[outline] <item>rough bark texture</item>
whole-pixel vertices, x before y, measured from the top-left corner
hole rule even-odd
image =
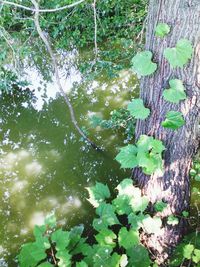
[[[192,159],[199,145],[198,133],[199,115],[200,73],[200,0],[150,0],[147,24],[146,43],[146,50],[152,51],[154,55],[154,61],[158,63],[158,68],[157,72],[149,77],[143,78],[141,82],[141,97],[144,101],[147,107],[151,109],[151,115],[149,119],[145,121],[138,121],[136,128],[136,139],[142,134],[150,135],[163,141],[166,147],[164,155],[164,174],[156,173],[150,176],[144,175],[140,169],[135,169],[132,174],[145,194],[149,197],[152,203],[158,200],[165,200],[168,204],[168,208],[162,216],[165,217],[171,214],[181,215],[182,211],[189,209],[190,191],[189,171]],[[180,224],[174,227],[165,226],[159,234],[147,238],[146,245],[152,252],[160,263],[166,259],[170,250],[180,239],[184,230],[184,221],[180,220]],[[166,47],[174,47],[179,39],[185,38],[190,40],[194,47],[194,55],[190,63],[181,68],[172,69],[167,61],[163,56],[163,52]],[[169,87],[169,80],[173,78],[182,79],[187,90],[187,100],[181,102],[177,105],[164,101],[162,94],[163,90]],[[187,124],[176,131],[165,129],[161,126],[161,122],[165,119],[166,112],[171,110],[181,111]],[[164,22],[171,26],[171,31],[169,35],[163,39],[155,37],[154,31],[158,22]]]

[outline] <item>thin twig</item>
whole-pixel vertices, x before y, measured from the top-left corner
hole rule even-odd
[[[94,38],[95,54],[95,62],[97,59],[98,53],[97,38],[97,19],[96,4],[96,0],[94,0],[93,4],[94,20]]]
[[[69,5],[66,5],[62,7],[51,9],[39,9],[39,13],[44,13],[55,12],[71,8],[76,6],[80,4],[86,0],[81,0],[79,1],[78,1]],[[4,1],[0,0],[0,4],[5,4],[13,6],[24,9],[29,11],[36,12],[36,9],[28,7],[23,5],[8,1]]]
[[[39,15],[40,11],[39,10],[39,6],[36,0],[31,0],[34,6],[36,11],[35,12],[34,20],[37,31],[40,37],[44,43],[50,56],[52,61],[52,65],[54,70],[56,81],[58,88],[66,103],[69,109],[72,122],[76,129],[79,133],[87,142],[91,144],[91,146],[97,150],[100,150],[100,148],[86,136],[79,126],[75,117],[74,111],[72,106],[68,97],[65,93],[63,87],[62,87],[59,75],[58,66],[57,60],[54,54],[50,44],[47,39],[42,30],[40,26],[39,19]]]

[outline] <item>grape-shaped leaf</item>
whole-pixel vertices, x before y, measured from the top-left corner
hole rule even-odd
[[[162,126],[166,128],[169,128],[175,130],[181,127],[185,124],[185,121],[183,117],[182,113],[175,111],[170,111],[166,114],[166,118],[165,121],[162,122]]]
[[[83,261],[79,262],[77,262],[76,265],[76,267],[88,267],[88,265]]]
[[[155,203],[154,207],[157,212],[161,212],[167,207],[167,203],[166,203],[162,201],[159,201]]]
[[[124,179],[123,179],[122,183],[121,181],[120,183],[116,188],[118,191],[118,196],[125,195],[125,196],[129,196],[140,197],[141,195],[141,190],[138,188],[134,186],[133,185],[133,180],[128,178]]]
[[[162,38],[166,36],[170,31],[170,28],[168,24],[164,23],[158,23],[157,27],[156,25],[155,33],[156,37],[160,37]]]
[[[112,251],[112,248],[108,246],[104,246],[106,247],[99,247],[96,252],[93,258],[93,260],[94,264],[91,266],[98,267],[106,267],[111,266],[108,263],[108,262],[110,259],[110,255]]]
[[[131,224],[132,229],[138,230],[139,229],[142,227],[142,221],[145,219],[147,215],[146,215],[139,213],[137,216],[135,213],[131,213],[128,217],[128,223]]]
[[[172,48],[166,48],[164,52],[164,53],[165,58],[169,61],[170,65],[174,68],[177,67],[183,67],[188,61],[188,60],[192,58],[193,50],[193,49],[192,45],[190,41],[186,39],[182,39],[178,41],[176,47]]]
[[[135,212],[144,212],[146,209],[149,203],[149,201],[147,197],[145,196],[140,196],[142,197],[133,198],[131,199],[130,204],[132,208],[132,211]]]
[[[173,226],[178,224],[179,222],[178,218],[172,215],[170,215],[169,217],[168,215],[167,224],[172,225],[173,225]]]
[[[137,157],[138,165],[143,168],[142,169],[144,173],[149,175],[153,173],[157,170],[161,170],[163,165],[162,158],[162,152],[165,148],[161,141],[153,138],[146,135],[141,135],[137,143],[138,153],[137,152]]]
[[[111,204],[101,203],[97,209],[96,210],[96,214],[99,215],[104,224],[108,224],[106,225],[110,226],[117,224],[120,224],[120,222],[119,222],[115,213],[114,207]]]
[[[48,262],[44,262],[46,263],[41,263],[41,264],[37,266],[39,267],[53,267],[53,265]]]
[[[112,201],[112,203],[114,206],[117,214],[121,215],[126,214],[130,214],[132,210],[130,206],[130,197],[126,195],[120,195]]]
[[[159,232],[162,226],[162,222],[160,218],[158,217],[153,217],[153,218],[149,216],[148,216],[143,220],[142,224],[143,222],[143,229],[149,234],[155,233],[153,234],[155,234]]]
[[[37,266],[38,263],[45,259],[46,259],[47,255],[45,252],[46,250],[44,247],[39,245],[35,242],[33,243],[28,243],[24,245],[23,246],[18,257],[19,263],[20,263],[20,267],[25,267],[30,266],[28,267],[33,267]]]
[[[50,248],[50,244],[48,238],[44,236],[45,230],[46,232],[46,228],[43,224],[42,226],[37,226],[37,224],[34,228],[34,234],[36,241],[37,244],[45,249],[46,249]]]
[[[139,234],[137,230],[131,229],[129,231],[124,227],[122,227],[119,232],[118,237],[118,241],[120,246],[125,248],[126,249],[132,248],[133,246],[138,245],[140,241],[139,240]]]
[[[96,185],[92,187],[87,187],[86,189],[88,190],[89,194],[89,199],[87,199],[94,207],[98,207],[100,203],[104,201],[105,199],[110,197],[110,192],[108,186],[101,183],[96,182]]]
[[[120,151],[116,157],[115,159],[121,164],[121,168],[133,168],[137,166],[137,158],[136,160],[137,149],[134,145],[130,145],[130,144],[120,149]]]
[[[61,230],[63,229],[60,229],[56,230],[53,234],[52,232],[51,239],[52,241],[56,243],[56,249],[57,251],[62,250],[64,250],[69,244],[70,240],[69,236],[70,238],[70,233],[66,231]]]
[[[113,231],[108,229],[103,229],[102,231],[95,236],[96,241],[102,246],[106,246],[106,245],[110,246],[114,248],[116,245],[116,243],[114,241],[117,237]]]
[[[151,60],[153,55],[152,52],[148,51],[145,51],[138,53],[133,57],[132,62],[132,68],[136,74],[137,73],[140,76],[146,76],[151,74],[155,72],[157,68],[157,64],[153,63]]]
[[[135,246],[127,250],[127,254],[130,258],[129,261],[129,265],[127,266],[134,267],[149,267],[151,263],[149,256],[149,254],[146,248],[141,245],[137,245],[139,246]]]
[[[58,251],[56,254],[56,258],[59,259],[58,266],[61,267],[71,267],[71,255],[67,252],[69,251],[63,250],[62,251]]]
[[[188,244],[184,246],[183,250],[183,254],[184,258],[188,259],[189,261],[192,257],[192,256],[194,249],[194,245],[190,244]]]
[[[92,225],[95,230],[99,232],[102,230],[107,228],[108,226],[108,225],[107,221],[103,220],[100,218],[96,218],[95,220],[94,218]]]
[[[163,96],[166,101],[170,101],[169,102],[178,104],[180,100],[185,100],[186,98],[185,88],[182,81],[177,79],[174,79],[169,81],[170,87],[169,89],[163,91]]]
[[[143,101],[142,99],[133,99],[131,103],[128,104],[128,108],[127,108],[132,116],[136,118],[136,119],[140,119],[144,120],[145,119],[149,116],[150,112],[150,110],[144,106]]]
[[[193,262],[198,263],[200,262],[200,250],[199,249],[195,249],[194,251],[194,255],[192,257]]]

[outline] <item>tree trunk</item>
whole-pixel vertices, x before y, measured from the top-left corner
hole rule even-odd
[[[200,4],[199,0],[150,0],[147,24],[146,43],[146,50],[152,51],[154,55],[154,60],[158,65],[158,69],[155,74],[141,79],[141,91],[140,95],[146,106],[151,109],[151,116],[146,121],[138,121],[136,127],[136,138],[138,139],[141,134],[147,134],[163,141],[166,147],[164,155],[164,174],[156,173],[150,176],[143,174],[141,170],[137,168],[133,171],[133,175],[139,186],[143,189],[143,193],[147,195],[152,203],[161,200],[168,202],[168,208],[161,214],[163,218],[172,214],[181,216],[183,210],[188,210],[190,198],[190,188],[189,171],[193,157],[199,145],[198,134],[199,112],[200,78]],[[162,233],[148,237],[146,241],[146,245],[153,253],[160,264],[168,257],[172,247],[178,243],[184,232],[184,220],[180,219],[179,224],[173,227],[167,226],[164,219]],[[194,49],[193,59],[183,68],[178,68],[172,69],[167,61],[163,56],[164,49],[168,47],[174,47],[178,40],[183,38],[189,39],[192,42]],[[186,87],[187,99],[179,104],[172,104],[164,100],[162,96],[163,89],[169,88],[169,80],[174,78],[181,79]],[[186,122],[184,126],[175,131],[163,128],[160,123],[165,119],[165,113],[171,110],[182,112]],[[164,22],[171,26],[171,33],[163,39],[155,37],[154,31],[158,22]]]

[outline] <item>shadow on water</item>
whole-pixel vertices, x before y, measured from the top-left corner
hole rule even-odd
[[[0,219],[1,223],[0,234],[0,266],[16,266],[14,259],[23,243],[31,239],[33,226],[42,223],[47,214],[54,211],[58,219],[59,224],[68,227],[81,223],[89,224],[94,211],[86,200],[87,195],[84,188],[93,185],[97,180],[106,183],[113,189],[121,179],[129,175],[119,168],[118,163],[114,160],[118,147],[123,146],[123,137],[110,130],[90,129],[90,137],[105,148],[105,152],[97,152],[82,141],[74,129],[69,116],[69,112],[62,98],[55,93],[55,86],[51,84],[41,84],[32,72],[33,81],[30,89],[8,95],[1,94],[0,99],[1,112],[0,121],[0,194],[1,201],[0,208]],[[73,79],[65,84],[71,83],[69,96],[74,107],[77,119],[82,127],[89,128],[89,122],[88,117],[95,114],[107,119],[111,110],[125,106],[134,95],[137,82],[129,71],[122,71],[119,78],[110,81],[101,78],[101,81],[85,82],[80,79]]]

